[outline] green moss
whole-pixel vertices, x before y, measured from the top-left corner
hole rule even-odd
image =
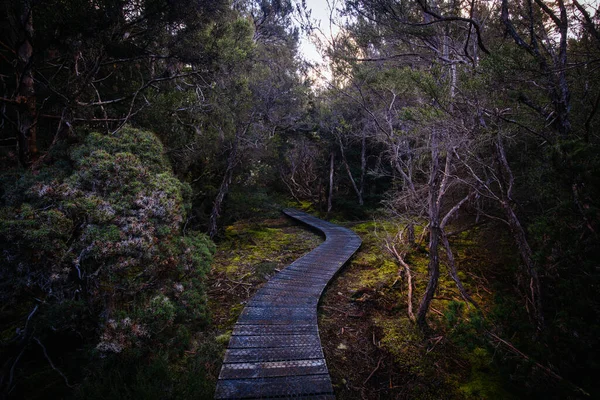
[[[244,305],[240,303],[233,305],[229,310],[229,319],[228,324],[231,326],[236,322],[239,316],[243,310],[244,309]]]
[[[358,265],[369,267],[361,271],[358,278],[351,289],[357,290],[363,287],[373,287],[391,286],[398,276],[398,266],[392,261],[379,256],[380,257],[364,257],[368,260],[365,260],[360,254],[355,261]]]
[[[229,342],[231,338],[232,332],[233,331],[226,331],[226,332],[222,334],[217,336],[215,339],[216,342],[224,346],[226,346]]]
[[[505,389],[506,383],[493,365],[493,361],[492,356],[487,349],[480,347],[476,347],[467,355],[471,365],[471,372],[467,381],[459,386],[459,392],[463,394],[467,399],[514,399],[513,395]]]
[[[238,252],[244,254],[233,254],[228,258],[224,266],[225,272],[232,278],[238,279],[242,276],[250,271],[254,274],[258,272],[261,279],[267,276],[277,266],[270,261],[275,256],[281,256],[281,253],[294,247],[295,243],[295,239],[294,235],[286,233],[281,229],[262,226],[249,225],[242,223],[237,223],[234,225],[226,227],[225,234],[227,240],[223,246],[235,247]]]
[[[422,376],[428,373],[431,367],[426,358],[422,344],[423,338],[422,334],[414,324],[407,317],[401,317],[397,319],[389,319],[380,317],[373,320],[376,326],[380,328],[383,335],[381,343],[394,357],[394,361],[402,367],[400,368],[410,371],[411,374]]]

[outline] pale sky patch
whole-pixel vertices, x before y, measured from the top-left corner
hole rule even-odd
[[[339,33],[340,29],[335,23],[330,21],[332,14],[331,10],[342,7],[342,2],[339,0],[306,0],[307,8],[311,10],[311,19],[313,24],[317,29],[314,30],[312,37],[308,37],[305,33],[302,33],[300,41],[299,50],[303,58],[315,65],[316,69],[313,73],[313,77],[318,83],[322,84],[326,81],[331,79],[331,73],[328,60],[324,59],[318,50],[316,42],[327,43],[331,42],[332,38]],[[334,19],[338,19],[334,10],[333,15]]]

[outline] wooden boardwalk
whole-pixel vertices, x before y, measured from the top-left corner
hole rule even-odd
[[[321,245],[283,269],[265,284],[250,300],[241,314],[233,330],[219,378],[215,395],[215,399],[251,399],[274,398],[328,399],[335,399],[333,389],[321,346],[317,322],[317,303],[328,282],[361,245],[361,239],[350,230],[319,219],[308,214],[292,209],[285,209],[285,214],[325,234],[326,240]]]

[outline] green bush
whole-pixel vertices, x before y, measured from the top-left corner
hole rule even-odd
[[[34,305],[38,304],[39,312],[32,321],[38,336],[52,331],[52,336],[75,332],[85,338],[85,346],[95,354],[105,357],[111,354],[129,358],[135,354],[147,356],[144,348],[170,356],[170,340],[184,325],[199,326],[206,323],[206,301],[203,288],[203,279],[211,264],[214,245],[204,234],[196,232],[181,233],[189,205],[191,188],[174,177],[159,140],[153,133],[126,128],[113,135],[91,133],[69,152],[70,172],[59,174],[25,172],[21,175],[6,176],[0,181],[8,185],[3,190],[3,205],[0,209],[1,302],[21,311],[21,316],[12,320],[23,320]],[[72,313],[59,313],[71,304],[77,304]]]

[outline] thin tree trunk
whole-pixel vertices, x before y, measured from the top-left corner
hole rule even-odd
[[[17,50],[19,78],[19,83],[16,100],[19,105],[19,123],[18,127],[19,135],[18,141],[19,145],[19,161],[22,166],[29,166],[34,158],[37,154],[37,132],[36,128],[37,116],[36,100],[33,73],[33,46],[32,46],[34,30],[33,25],[32,7],[30,1],[24,1],[22,13],[20,17],[20,30],[23,35],[23,40],[19,44]]]
[[[211,213],[209,227],[209,235],[212,240],[218,232],[218,219],[219,219],[223,201],[229,190],[233,174],[233,159],[231,156],[228,160],[228,166],[220,186],[219,191],[215,199]]]
[[[457,287],[462,297],[467,301],[473,304],[477,309],[479,306],[466,291],[457,273],[456,263],[453,254],[448,238],[448,236],[445,231],[445,227],[450,220],[468,200],[474,197],[475,192],[470,193],[452,207],[442,219],[440,226],[440,232],[442,244],[444,245],[448,261],[449,272]],[[449,158],[447,158],[447,162],[446,177],[449,172]]]
[[[501,206],[505,214],[514,240],[516,244],[523,263],[524,272],[529,279],[529,283],[526,308],[537,329],[542,330],[544,326],[544,320],[542,308],[541,290],[541,286],[532,251],[527,239],[525,231],[518,217],[512,207],[512,192],[514,181],[514,177],[506,156],[501,138],[497,138],[496,145],[497,158],[501,166],[504,183],[506,187],[502,192],[502,197],[500,201]]]
[[[405,262],[404,258],[397,250],[395,246],[392,244],[387,246],[392,254],[396,259],[400,265],[404,268],[404,273],[407,279],[407,313],[411,321],[416,321],[416,319],[413,311],[412,298],[413,289],[412,276],[411,270],[409,265]]]
[[[407,242],[412,248],[415,244],[415,231],[414,224],[412,221],[407,224]]]
[[[418,326],[422,329],[427,327],[426,317],[431,301],[433,298],[436,291],[440,273],[439,268],[439,253],[438,248],[440,235],[438,226],[430,226],[429,263],[428,267],[429,279],[425,292],[418,309],[416,322]]]
[[[416,320],[419,327],[423,329],[427,327],[426,315],[437,288],[440,273],[439,266],[439,250],[438,250],[440,235],[440,218],[439,203],[438,199],[440,187],[439,178],[440,173],[439,146],[437,138],[437,132],[433,129],[431,135],[431,139],[430,143],[432,160],[431,161],[431,168],[428,186],[429,186],[428,204],[429,226],[430,239],[429,244],[429,259],[428,272],[429,278],[427,286],[419,307]]]
[[[540,282],[535,263],[533,259],[532,252],[526,237],[525,231],[514,211],[507,200],[502,199],[501,203],[502,207],[505,212],[513,237],[519,251],[524,268],[524,272],[528,276],[529,280],[527,300],[528,304],[527,309],[530,316],[535,324],[538,330],[542,330],[544,325],[544,319],[542,311],[542,304]]]
[[[566,6],[563,0],[558,0],[557,3],[559,7],[559,16],[556,21],[560,32],[559,51],[555,61],[557,73],[557,83],[559,95],[556,106],[559,119],[559,133],[563,136],[567,136],[571,131],[570,113],[571,109],[570,98],[570,92],[566,74],[567,74],[567,51],[568,29],[568,18]]]
[[[361,191],[358,188],[354,179],[348,163],[346,158],[341,138],[338,138],[339,145],[342,159],[342,161],[344,165],[353,188],[357,196],[358,202],[361,207],[363,204],[363,200]]]
[[[441,239],[445,249],[448,261],[449,272],[457,287],[460,293],[464,300],[471,303],[477,308],[479,308],[479,306],[475,301],[466,291],[458,275],[455,261],[451,247],[447,236],[444,230],[440,228]]]
[[[333,188],[334,182],[334,152],[332,151],[330,155],[330,161],[329,182],[329,191],[327,203],[327,213],[329,213],[332,209]]]
[[[238,162],[238,150],[241,137],[245,135],[250,126],[251,122],[248,122],[242,131],[236,131],[236,134],[231,151],[228,157],[227,162],[226,170],[217,195],[215,199],[211,213],[209,225],[209,235],[211,239],[215,237],[218,232],[218,221],[224,199],[228,192],[232,179],[234,170]]]
[[[361,197],[362,198],[363,198],[364,190],[364,186],[366,166],[366,135],[363,129],[362,133],[361,142],[361,169],[359,185],[359,190]]]

